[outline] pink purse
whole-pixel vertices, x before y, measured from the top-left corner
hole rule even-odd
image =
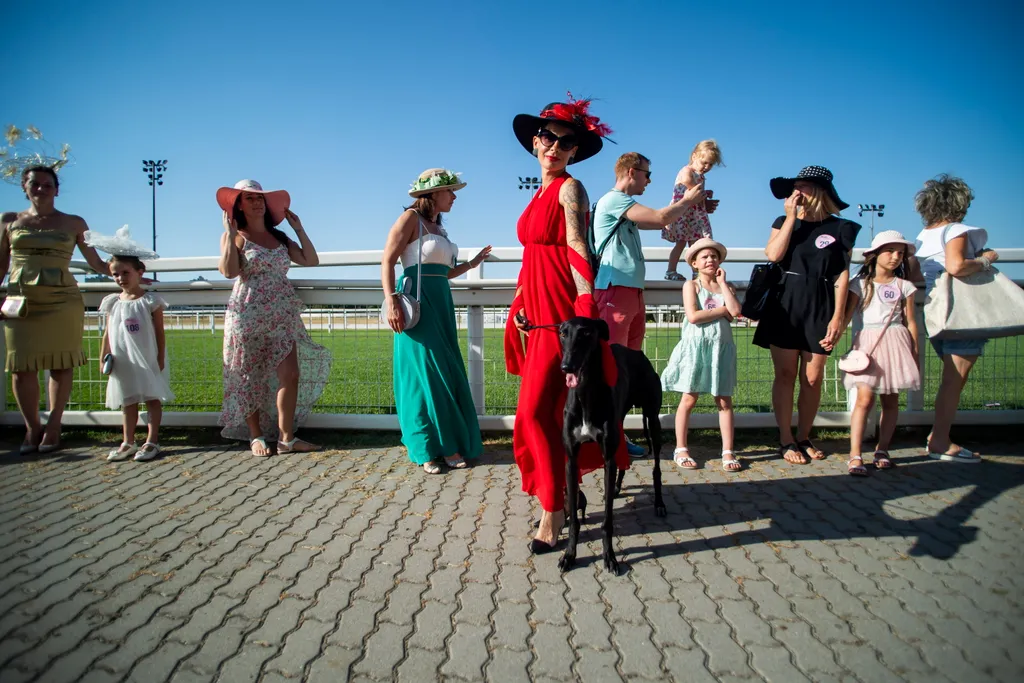
[[[842,371],[848,374],[859,374],[867,371],[871,364],[871,358],[889,327],[892,319],[893,319],[897,310],[899,310],[904,300],[901,297],[900,301],[895,304],[886,321],[882,334],[879,335],[870,351],[866,353],[857,349],[853,349],[839,359],[838,364],[838,368]]]

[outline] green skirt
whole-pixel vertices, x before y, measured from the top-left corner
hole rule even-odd
[[[477,458],[482,451],[481,434],[457,334],[454,306],[447,276],[448,266],[424,263],[420,304],[420,319],[415,327],[394,336],[393,363],[393,382],[396,406],[404,444],[412,461],[421,464],[458,454],[468,459]],[[398,291],[408,286],[408,292],[415,296],[417,265],[404,270],[398,282]]]

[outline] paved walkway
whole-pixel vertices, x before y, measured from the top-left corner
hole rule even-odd
[[[610,576],[600,562],[599,511],[584,526],[579,567],[564,576],[556,569],[557,554],[531,558],[526,547],[536,510],[518,488],[518,475],[508,452],[492,454],[472,470],[431,478],[406,463],[399,449],[374,449],[255,460],[236,450],[171,449],[156,462],[107,464],[100,449],[72,448],[51,456],[0,455],[0,681],[279,681],[287,680],[618,681],[1020,681],[1024,676],[1023,488],[1024,446],[1003,447],[980,466],[941,465],[907,449],[896,454],[900,468],[858,481],[842,473],[839,457],[802,467],[754,454],[746,471],[730,477],[713,467],[683,474],[668,462],[665,489],[669,517],[659,520],[651,508],[649,461],[637,461],[615,516],[622,575]],[[595,500],[598,485],[591,474],[583,484]]]

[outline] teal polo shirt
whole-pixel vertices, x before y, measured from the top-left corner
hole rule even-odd
[[[622,222],[615,234],[607,244],[601,256],[601,263],[595,283],[595,289],[607,289],[612,286],[622,286],[643,289],[646,271],[638,225],[627,219]],[[606,240],[618,221],[636,201],[630,196],[620,190],[612,189],[597,202],[594,220],[594,248],[599,248]]]

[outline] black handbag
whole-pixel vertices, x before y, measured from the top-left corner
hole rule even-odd
[[[760,320],[772,298],[776,293],[776,288],[782,278],[782,270],[778,263],[769,262],[769,263],[755,265],[750,276],[750,281],[741,308],[742,317],[756,321]]]

